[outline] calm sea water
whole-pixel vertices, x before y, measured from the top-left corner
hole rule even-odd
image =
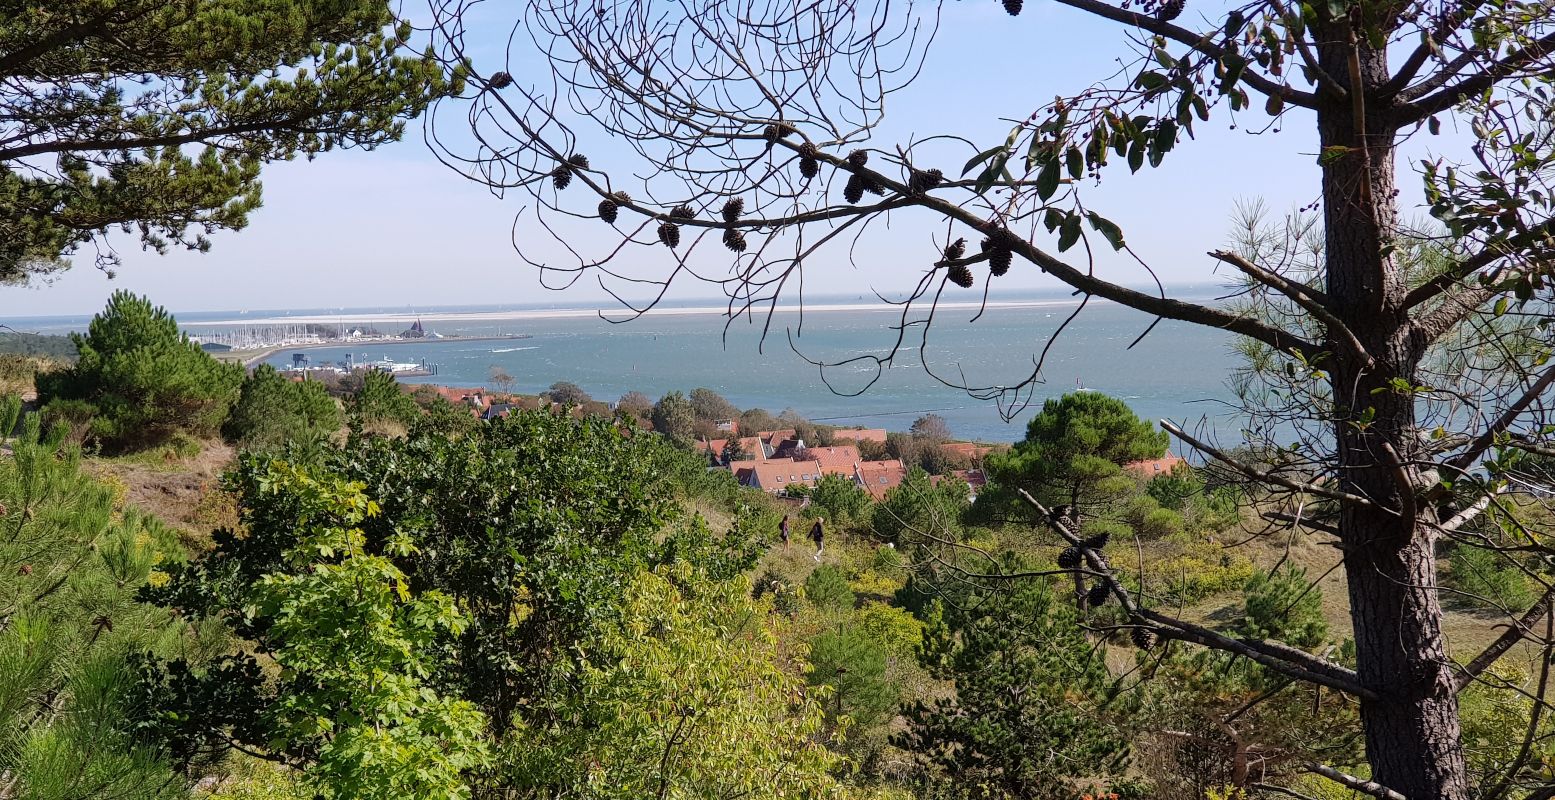
[[[598,399],[610,401],[634,389],[655,398],[667,391],[711,387],[741,408],[760,407],[775,413],[790,407],[812,420],[904,430],[921,414],[932,412],[944,417],[958,437],[1010,442],[1024,436],[1024,423],[1044,399],[1082,387],[1123,397],[1144,418],[1196,419],[1224,413],[1217,401],[1228,397],[1225,379],[1235,360],[1225,333],[1194,326],[1163,322],[1132,350],[1127,347],[1152,320],[1113,305],[1094,305],[1071,324],[1048,352],[1043,380],[1029,395],[1032,406],[1021,412],[967,394],[936,379],[979,387],[1011,385],[1031,373],[1033,360],[1071,309],[1059,307],[988,310],[975,324],[966,324],[971,312],[941,312],[921,353],[914,338],[887,367],[870,360],[836,363],[859,356],[886,357],[894,343],[898,316],[876,312],[806,312],[802,331],[794,314],[777,317],[763,346],[760,326],[737,323],[724,332],[722,319],[711,316],[656,316],[616,325],[596,319],[562,319],[432,325],[440,333],[474,336],[521,332],[533,338],[502,341],[428,341],[409,344],[308,349],[313,362],[340,361],[351,353],[359,360],[423,361],[438,366],[437,377],[405,380],[465,386],[489,385],[493,366],[513,375],[516,390],[533,394],[562,379],[576,383]],[[269,358],[277,367],[291,362],[290,350]],[[810,361],[835,364],[823,369]]]
[[[513,375],[517,392],[535,393],[562,379],[575,382],[598,399],[612,401],[634,389],[655,398],[667,391],[711,387],[741,408],[762,407],[776,414],[788,407],[813,420],[906,430],[917,416],[932,412],[944,417],[957,437],[1010,442],[1023,437],[1025,423],[1045,399],[1082,387],[1123,397],[1143,418],[1194,421],[1207,417],[1226,439],[1240,427],[1221,402],[1229,398],[1226,378],[1238,359],[1230,350],[1231,337],[1219,331],[1164,320],[1131,350],[1128,346],[1153,319],[1115,305],[1096,303],[1071,322],[1048,352],[1040,383],[1030,393],[1024,411],[977,398],[935,379],[984,388],[1021,381],[1073,306],[991,309],[969,324],[970,310],[941,310],[924,351],[919,352],[922,326],[910,326],[906,344],[889,367],[864,360],[823,369],[805,360],[832,362],[859,356],[886,357],[897,336],[898,315],[888,312],[806,311],[801,331],[797,314],[777,315],[763,344],[760,323],[737,322],[725,330],[723,318],[709,315],[650,316],[622,325],[589,318],[433,322],[428,327],[447,335],[480,336],[521,333],[532,338],[495,341],[425,341],[407,344],[312,348],[306,351],[315,363],[344,360],[349,352],[359,360],[426,361],[439,367],[438,376],[405,380],[463,386],[489,385],[493,366]],[[49,333],[83,329],[87,317],[16,319],[15,328]],[[234,312],[179,312],[180,321],[188,331],[211,330],[201,322],[234,319]],[[403,313],[411,309],[335,309],[340,313]],[[497,311],[501,307],[473,306],[419,311]],[[290,363],[292,351],[280,351],[267,360],[278,366]],[[1000,299],[1053,301],[1065,296],[1048,294]],[[254,311],[248,317],[318,313]]]

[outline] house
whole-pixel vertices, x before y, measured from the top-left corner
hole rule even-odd
[[[491,403],[481,416],[482,419],[489,420],[507,416],[517,408],[516,404],[505,403]]]
[[[855,480],[878,501],[883,499],[889,490],[901,484],[908,473],[899,459],[878,461],[865,461],[855,464]]]
[[[862,461],[858,447],[851,445],[809,448],[804,451],[806,456],[818,464],[820,474],[838,474],[853,479],[855,465]]]
[[[966,459],[971,464],[980,464],[987,454],[1002,449],[998,446],[982,444],[971,442],[951,442],[940,445],[941,451],[949,455],[955,455]]]
[[[813,461],[796,461],[792,459],[767,459],[759,461],[745,461],[731,463],[731,469],[744,485],[754,487],[773,494],[783,493],[792,485],[813,486],[821,475],[819,464]]]
[[[1168,453],[1163,458],[1137,461],[1123,465],[1124,470],[1144,480],[1150,480],[1159,475],[1168,474],[1180,464],[1185,463],[1181,457]]]
[[[884,444],[887,440],[887,432],[883,429],[875,429],[851,428],[849,429],[836,429],[833,434],[834,440],[839,441],[850,440],[856,442],[870,441]]]
[[[731,419],[723,419],[714,421],[716,430],[734,435],[738,435],[739,430],[738,421]]]
[[[794,438],[768,441],[769,455],[773,458],[796,458],[808,449],[803,439]]]
[[[729,439],[723,439],[703,440],[702,445],[703,452],[708,458],[710,463],[714,466],[719,466],[723,465],[723,455]]]

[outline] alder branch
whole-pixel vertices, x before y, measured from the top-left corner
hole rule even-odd
[[[1243,656],[1285,676],[1327,687],[1366,699],[1377,699],[1377,695],[1361,685],[1353,671],[1285,644],[1255,639],[1234,639],[1204,627],[1139,607],[1100,553],[1084,545],[1083,540],[1045,506],[1024,489],[1017,489],[1017,493],[1054,531],[1079,550],[1093,571],[1101,575],[1106,586],[1130,615],[1156,623],[1151,629],[1160,634]]]
[[[1373,781],[1359,778],[1319,763],[1309,763],[1302,766],[1306,771],[1316,774],[1342,785],[1352,790],[1364,793],[1383,800],[1409,800],[1404,795]]]
[[[1110,20],[1146,30],[1185,45],[1206,56],[1218,60],[1226,54],[1225,48],[1213,42],[1210,34],[1200,34],[1147,15],[1127,10],[1095,0],[1058,0],[1059,3]],[[1317,109],[1317,97],[1312,93],[1300,91],[1252,72],[1246,72],[1238,79],[1266,96],[1278,96],[1286,103],[1308,109]]]
[[[1494,422],[1461,452],[1445,463],[1458,472],[1466,470],[1495,443],[1496,438],[1516,422],[1518,417],[1540,398],[1555,382],[1555,363],[1552,363],[1519,398],[1510,404]]]
[[[1464,99],[1481,93],[1549,55],[1555,48],[1555,33],[1551,33],[1513,52],[1474,75],[1429,95],[1421,96],[1437,87],[1438,81],[1428,80],[1413,89],[1400,93],[1400,98],[1407,101],[1396,107],[1395,120],[1397,125],[1408,125],[1455,106]],[[1442,72],[1449,76],[1454,71],[1449,69]]]

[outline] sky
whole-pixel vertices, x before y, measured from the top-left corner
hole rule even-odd
[[[596,303],[606,310],[616,305],[597,284],[584,281],[561,293],[542,288],[538,270],[518,258],[512,243],[515,236],[543,255],[562,255],[521,212],[525,198],[500,199],[436,161],[422,139],[421,122],[410,122],[405,139],[372,152],[340,152],[268,166],[263,174],[264,204],[243,231],[217,233],[210,252],[156,254],[125,238],[115,240],[123,261],[113,281],[92,266],[89,254],[51,284],[27,288],[0,287],[0,317],[93,313],[116,289],[129,289],[176,311],[504,304],[527,305]],[[1008,17],[997,0],[946,3],[940,30],[920,79],[888,100],[887,123],[873,144],[886,147],[910,134],[955,133],[987,146],[1001,141],[1012,123],[1056,95],[1072,93],[1115,73],[1130,53],[1123,29],[1052,3],[1028,3],[1021,17]],[[1110,169],[1100,187],[1087,189],[1088,204],[1123,226],[1129,241],[1168,283],[1222,281],[1205,252],[1225,244],[1236,203],[1258,199],[1280,214],[1315,200],[1318,192],[1315,137],[1309,117],[1291,113],[1279,133],[1226,129],[1224,113],[1199,126],[1197,140],[1181,142],[1159,170]],[[849,296],[905,290],[935,257],[929,233],[902,226],[871,241],[869,251],[850,264],[844,248],[834,248],[805,269],[805,293]],[[1021,262],[991,294],[1058,286]],[[493,24],[479,28],[476,54],[491,65],[502,52],[507,30]],[[524,50],[519,39],[507,62],[519,80],[543,78],[536,54]],[[625,149],[597,139],[587,143],[594,158],[630,168]],[[1419,180],[1400,170],[1405,216],[1419,216]],[[1114,260],[1101,262],[1102,276],[1137,285],[1147,276]],[[687,282],[670,293],[679,300],[717,297],[717,287]],[[1256,111],[1244,115],[1244,126],[1262,128],[1268,117]],[[953,176],[962,168],[959,158],[940,167]],[[1418,155],[1432,141],[1409,145]]]

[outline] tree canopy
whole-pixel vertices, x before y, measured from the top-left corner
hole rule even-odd
[[[421,112],[435,95],[459,88],[460,80],[426,57],[399,53],[412,31],[385,0],[257,0],[241,3],[170,3],[159,0],[52,0],[14,4],[0,19],[0,109],[0,282],[20,282],[67,267],[70,255],[95,242],[97,265],[110,270],[117,260],[105,235],[120,229],[159,252],[175,246],[206,250],[213,230],[242,228],[260,203],[260,168],[264,163],[343,148],[370,148],[400,138],[404,120]]]
[[[69,369],[39,375],[39,397],[52,405],[71,401],[88,404],[92,434],[110,449],[130,449],[160,445],[181,432],[197,435],[212,435],[221,426],[239,389],[243,374],[240,366],[218,362],[180,332],[173,316],[143,297],[122,290],[114,293],[103,311],[93,317],[86,334],[71,334],[80,357]]]
[[[1171,434],[1257,486],[1271,535],[1336,536],[1342,547],[1356,649],[1353,667],[1272,639],[1233,640],[1134,600],[1122,568],[1107,564],[1037,498],[1029,502],[1104,580],[1144,642],[1163,636],[1240,654],[1287,676],[1351,696],[1359,706],[1369,780],[1312,760],[1311,772],[1371,793],[1464,800],[1471,796],[1457,697],[1518,643],[1555,647],[1534,623],[1549,613],[1554,590],[1507,614],[1507,633],[1479,654],[1449,654],[1439,595],[1438,539],[1473,536],[1464,528],[1515,489],[1503,466],[1512,450],[1550,450],[1555,432],[1555,356],[1550,347],[1555,208],[1555,16],[1544,3],[1363,0],[1294,4],[1270,0],[1191,10],[1180,0],[1055,0],[1052,18],[1035,19],[1021,0],[1004,0],[1012,26],[1052,26],[1063,13],[1118,26],[1118,58],[1105,75],[1076,75],[1058,96],[1026,97],[1018,86],[936,115],[945,127],[898,140],[884,122],[896,93],[942,63],[927,57],[941,24],[976,25],[977,15],[941,16],[941,4],[712,2],[667,10],[640,0],[597,6],[531,0],[515,13],[552,69],[529,83],[499,71],[500,57],[465,49],[466,2],[439,6],[438,58],[472,67],[472,90],[440,106],[474,127],[476,136],[433,137],[449,161],[502,190],[527,189],[534,237],[517,239],[532,264],[641,285],[645,264],[660,265],[658,284],[707,278],[730,298],[730,317],[773,315],[846,253],[870,253],[868,235],[918,238],[925,266],[897,303],[901,335],[889,351],[838,355],[831,364],[878,377],[906,351],[929,346],[940,301],[1020,268],[1153,317],[1212,327],[1241,337],[1251,368],[1239,380],[1249,452],[1271,456],[1259,466],[1171,423]],[[1137,250],[1095,187],[1165,163],[1213,125],[1250,132],[1303,128],[1317,149],[1308,187],[1315,203],[1254,240],[1204,250],[1234,276],[1239,302],[1201,302],[1145,286],[1161,256]],[[1053,349],[1034,344],[1030,370],[989,383],[936,373],[1015,414],[1029,398]],[[1423,224],[1400,208],[1401,144],[1451,129],[1414,168],[1424,193]],[[568,237],[558,218],[594,219],[604,235],[545,259],[530,249],[547,236]],[[1499,557],[1551,550],[1524,529],[1506,524]],[[1243,170],[1289,139],[1253,138]],[[1001,127],[987,142],[968,138],[960,120]],[[605,139],[626,143],[629,152],[587,157]],[[1018,74],[1038,52],[1031,47],[1005,69]]]

